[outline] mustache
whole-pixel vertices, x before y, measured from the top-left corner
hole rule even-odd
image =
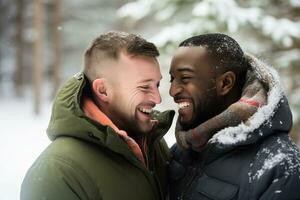
[[[152,102],[150,102],[146,101],[148,102],[143,102],[138,105],[141,106],[149,106],[153,108],[157,105],[156,104]]]
[[[201,92],[199,92],[197,93],[202,95],[205,94],[212,92],[216,90],[216,86],[212,86],[214,87],[211,87]],[[175,101],[183,99],[192,99],[191,97],[182,95],[183,94],[179,94],[177,95],[173,98],[174,100]]]
[[[185,96],[180,95],[176,96],[173,98],[175,102],[176,101],[183,99],[190,99],[192,98]]]

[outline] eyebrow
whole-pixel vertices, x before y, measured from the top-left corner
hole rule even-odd
[[[177,71],[181,71],[179,72],[183,71],[187,71],[194,72],[194,71],[191,67],[187,66],[181,66],[179,67],[178,67]]]
[[[185,66],[181,66],[183,67],[177,67],[179,68],[175,71],[182,72],[186,71],[191,72],[195,72],[192,68]],[[169,71],[169,74],[171,74],[171,71]]]
[[[141,81],[137,82],[139,83],[143,83],[156,81],[153,79],[146,79]],[[160,78],[161,81],[162,77],[162,75]]]

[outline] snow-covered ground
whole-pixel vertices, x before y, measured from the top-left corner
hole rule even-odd
[[[19,199],[20,186],[26,172],[33,162],[43,150],[50,142],[47,137],[45,131],[46,130],[50,115],[50,103],[44,103],[41,115],[37,116],[33,114],[32,110],[33,110],[30,99],[26,98],[22,99],[6,98],[0,98],[0,130],[1,134],[0,145],[0,158],[1,162],[0,167],[0,195],[2,200],[15,200]]]
[[[44,99],[40,115],[34,115],[33,112],[32,97],[27,95],[25,98],[19,99],[12,97],[0,97],[0,131],[1,135],[0,144],[0,200],[19,200],[20,186],[27,170],[34,161],[50,142],[46,134],[46,129],[50,118],[51,110],[51,103],[47,97],[45,101]],[[169,145],[171,145],[175,142],[175,138],[171,131],[170,131],[165,137]],[[163,110],[164,104],[162,104],[159,110]],[[173,128],[169,130],[174,130],[174,126]]]

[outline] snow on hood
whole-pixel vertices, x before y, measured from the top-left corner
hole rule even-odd
[[[218,143],[224,145],[230,145],[242,142],[247,140],[253,131],[258,128],[269,120],[273,116],[276,109],[283,97],[284,96],[282,87],[281,86],[279,76],[277,72],[273,68],[262,61],[253,56],[249,54],[245,54],[245,57],[248,61],[253,69],[258,79],[262,81],[263,84],[267,86],[268,90],[267,95],[268,95],[267,100],[267,104],[259,108],[255,114],[247,121],[247,124],[243,123],[239,124],[238,126],[225,128],[216,133],[210,140],[209,143]],[[260,135],[264,134],[260,132]]]

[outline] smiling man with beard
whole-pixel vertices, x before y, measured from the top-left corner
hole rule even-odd
[[[169,128],[172,122],[174,111],[168,111],[161,113],[154,112],[153,108],[162,101],[158,89],[161,78],[159,64],[156,58],[159,54],[157,48],[151,43],[136,35],[122,32],[108,32],[97,37],[85,53],[85,63],[83,72],[76,75],[68,81],[59,91],[54,102],[51,119],[47,131],[49,138],[53,141],[34,163],[27,173],[22,184],[21,193],[21,200],[49,199],[64,200],[84,199],[89,200],[93,199],[116,200],[122,199],[151,200],[164,199],[167,188],[167,167],[170,156],[165,142],[162,138]]]
[[[172,146],[172,153],[173,159],[170,165],[170,196],[172,200],[179,199],[187,200],[228,199],[250,200],[300,199],[300,151],[290,139],[288,134],[292,126],[292,115],[286,98],[281,87],[277,71],[251,55],[244,53],[236,41],[227,35],[221,34],[206,34],[189,38],[181,43],[173,56],[170,69],[171,83],[170,94],[179,106],[176,133],[177,145]]]

